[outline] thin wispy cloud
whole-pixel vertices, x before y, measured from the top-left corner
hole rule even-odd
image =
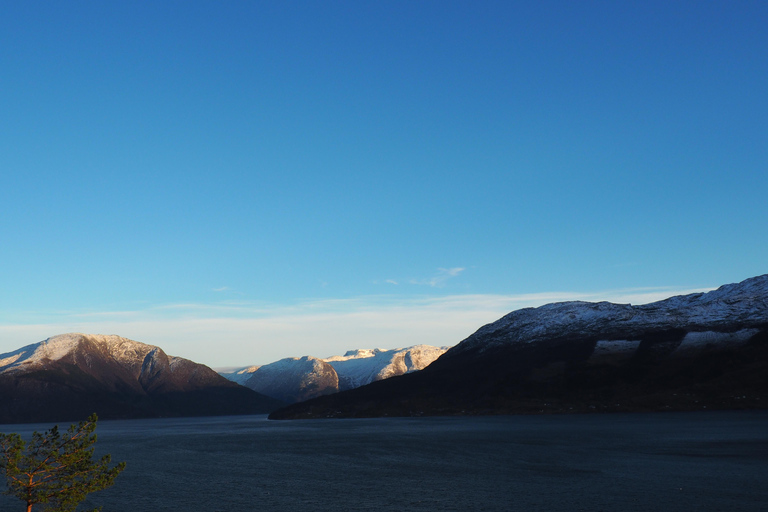
[[[54,335],[69,332],[82,332],[98,334],[116,334],[142,342],[160,346],[168,353],[214,366],[264,364],[287,357],[309,355],[324,357],[341,354],[355,348],[394,348],[420,344],[448,346],[458,343],[482,326],[514,310],[554,302],[577,300],[640,304],[663,299],[673,295],[701,292],[709,289],[640,288],[587,293],[573,292],[557,292],[511,295],[493,295],[489,294],[434,296],[407,296],[387,295],[332,299],[307,300],[285,305],[266,304],[258,302],[234,301],[211,304],[169,304],[135,310],[103,312],[60,312],[50,317],[39,313],[22,324],[0,323],[0,353],[8,352]]]
[[[230,287],[226,286],[221,287],[212,289],[213,292],[222,292],[230,290]]]
[[[385,282],[389,284],[398,285],[398,282],[395,280],[391,279],[387,279]]]
[[[409,283],[419,285],[426,285],[432,287],[443,287],[448,280],[458,275],[466,269],[462,267],[455,267],[453,268],[438,268],[438,274],[432,277],[425,279],[412,279]]]

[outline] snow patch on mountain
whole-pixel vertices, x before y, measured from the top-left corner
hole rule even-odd
[[[635,354],[640,344],[640,340],[599,340],[596,344],[595,348],[589,360],[590,363],[604,363],[609,361],[620,361],[628,359]]]
[[[29,349],[30,345],[17,350],[13,352],[2,354],[0,360],[0,372],[4,368],[14,363],[21,362],[29,357],[30,350]]]
[[[709,348],[717,348],[719,349],[730,348],[747,343],[752,337],[759,333],[759,329],[744,329],[730,333],[715,332],[711,331],[697,332],[688,332],[673,354],[676,355],[693,351],[700,351]]]

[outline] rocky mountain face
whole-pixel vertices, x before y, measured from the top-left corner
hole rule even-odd
[[[95,411],[101,419],[145,417],[266,413],[282,403],[226,380],[208,367],[179,357],[169,356],[160,348],[112,335],[93,335],[74,333],[56,336],[0,356],[0,423],[8,423],[81,420]]]
[[[298,358],[288,358],[262,366],[253,366],[222,374],[229,379],[242,384],[260,393],[289,403],[298,402],[358,387],[373,382],[423,369],[445,352],[448,347],[435,347],[424,345],[388,350],[377,349],[348,351],[345,355],[320,359],[309,356]]]
[[[768,274],[706,292],[676,297],[640,306],[607,303],[567,302],[517,310],[484,327],[448,351],[425,370],[278,410],[269,417],[278,418],[445,414],[544,413],[608,411],[688,410],[768,407]]]

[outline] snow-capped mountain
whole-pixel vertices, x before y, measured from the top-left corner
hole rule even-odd
[[[625,350],[649,332],[684,331],[689,335],[682,338],[678,347],[684,350],[700,344],[731,344],[747,340],[768,322],[768,274],[734,284],[725,285],[711,292],[677,296],[654,303],[636,306],[604,302],[594,303],[576,301],[550,304],[535,308],[526,308],[512,312],[495,322],[484,326],[453,349],[452,354],[473,350],[488,350],[494,347],[518,343],[530,344],[552,339],[596,336],[616,348]],[[599,352],[607,347],[595,346]],[[620,343],[625,340],[629,345]]]
[[[246,386],[265,395],[290,403],[302,401],[314,397],[336,392],[339,388],[339,378],[334,368],[322,360],[308,356],[298,358],[287,358],[259,367],[244,384]]]
[[[271,417],[356,416],[432,414],[464,414],[665,410],[685,410],[709,408],[768,408],[768,274],[707,292],[674,297],[647,305],[577,302],[563,302],[514,311],[479,330],[441,356],[425,370],[276,411]]]
[[[308,356],[283,359],[267,365],[247,367],[228,372],[221,372],[222,376],[239,383],[268,396],[288,402],[296,402],[361,386],[372,382],[423,369],[445,352],[448,347],[435,347],[424,345],[387,350],[377,349],[365,349],[348,351],[344,356],[334,356],[323,359]]]
[[[70,333],[55,336],[6,354],[0,354],[0,375],[20,375],[48,370],[64,364],[68,364],[83,369],[92,376],[108,377],[109,381],[126,383],[137,390],[141,389],[146,392],[160,388],[171,389],[189,389],[216,381],[215,372],[202,365],[198,365],[180,357],[168,356],[160,348],[113,335],[91,335],[79,333]]]
[[[230,414],[266,412],[279,404],[275,401],[227,381],[208,367],[180,357],[169,356],[160,348],[113,335],[97,335],[71,333],[55,336],[6,354],[0,354],[0,422],[47,421],[82,419],[95,412],[103,418]]]
[[[449,347],[437,347],[426,345],[419,345],[410,347],[387,350],[377,349],[368,350],[364,349],[347,351],[343,356],[333,356],[323,360],[328,363],[334,368],[339,376],[339,390],[345,390],[355,388],[372,382],[423,369],[430,364],[446,351]]]

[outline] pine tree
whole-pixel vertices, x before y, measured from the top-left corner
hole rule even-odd
[[[17,497],[27,504],[27,512],[31,512],[33,505],[43,504],[43,512],[73,512],[89,493],[109,487],[125,466],[124,461],[110,468],[111,455],[106,455],[97,461],[93,460],[97,415],[93,414],[88,419],[70,427],[65,433],[61,434],[56,426],[43,433],[34,432],[28,445],[17,433],[0,434],[0,468],[5,472],[7,489],[4,493]]]

